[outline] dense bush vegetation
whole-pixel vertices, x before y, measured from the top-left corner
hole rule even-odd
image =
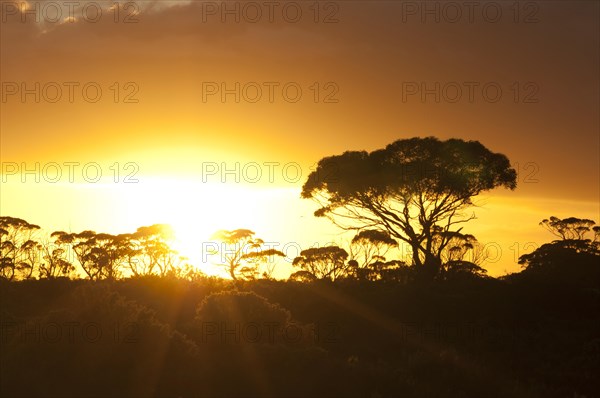
[[[501,280],[486,278],[400,283],[394,281],[320,280],[305,282],[262,280],[237,282],[206,278],[193,280],[154,276],[99,281],[59,279],[2,282],[2,329],[1,380],[2,396],[273,396],[548,397],[597,396],[600,386],[597,376],[600,372],[600,283],[597,274],[598,263],[578,266],[584,255],[573,255],[569,263],[553,264],[551,273],[563,268],[561,285],[539,271],[514,274]]]

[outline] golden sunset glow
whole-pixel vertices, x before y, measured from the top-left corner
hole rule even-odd
[[[169,223],[176,230],[179,251],[202,269],[210,270],[197,246],[218,229],[251,228],[270,241],[309,246],[350,239],[323,220],[313,219],[314,205],[299,198],[300,188],[320,158],[348,150],[375,150],[397,139],[421,136],[478,140],[494,151],[506,154],[519,174],[516,192],[491,191],[468,228],[483,242],[498,242],[505,253],[532,240],[545,241],[536,223],[547,215],[570,216],[576,208],[579,216],[598,220],[598,165],[597,74],[585,33],[594,24],[584,12],[575,32],[569,29],[572,20],[559,20],[551,6],[541,21],[513,26],[515,19],[524,16],[509,8],[497,25],[483,19],[458,23],[422,23],[420,11],[405,5],[366,8],[357,2],[340,8],[304,9],[305,17],[293,24],[275,12],[272,22],[248,23],[248,8],[241,7],[240,23],[210,2],[152,2],[120,7],[107,3],[101,18],[94,24],[96,4],[70,11],[42,2],[20,2],[16,10],[4,2],[2,32],[2,215],[16,215],[41,225],[46,232],[62,229],[122,232],[155,223]],[[505,254],[487,268],[493,276],[520,269],[513,257]],[[512,38],[524,34],[532,35],[528,44]],[[335,23],[323,23],[327,16],[334,17]],[[560,30],[562,37],[546,40]],[[500,89],[501,98],[489,98]],[[555,54],[570,53],[557,61]],[[75,49],[86,47],[85,56]],[[102,179],[94,180],[99,169]]]
[[[585,0],[498,1],[394,0],[211,1],[199,0],[0,0],[0,397],[330,397],[596,398],[600,390],[600,87],[600,2]]]

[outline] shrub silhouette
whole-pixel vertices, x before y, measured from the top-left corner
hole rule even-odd
[[[193,363],[199,350],[194,343],[155,318],[153,312],[123,297],[103,285],[90,285],[77,288],[53,310],[43,315],[13,326],[14,333],[3,350],[2,362],[11,363],[10,367],[2,367],[2,379],[9,382],[2,387],[12,395],[29,396],[147,396],[160,394],[164,384],[173,389],[173,378],[178,378],[179,374],[166,371],[174,364]],[[47,383],[31,383],[30,380],[45,380]]]

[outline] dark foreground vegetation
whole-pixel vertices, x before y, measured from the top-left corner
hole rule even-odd
[[[309,282],[261,280],[236,282],[204,277],[192,281],[170,277],[148,276],[118,280],[91,281],[62,278],[0,283],[2,295],[1,395],[75,397],[167,396],[180,397],[263,396],[434,397],[596,397],[600,391],[600,279],[597,255],[560,251],[551,255],[546,265],[501,279],[468,278],[443,281],[398,283],[385,281],[321,280]]]

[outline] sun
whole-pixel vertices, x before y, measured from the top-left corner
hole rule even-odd
[[[222,275],[222,269],[214,264],[214,259],[209,256],[210,249],[214,243],[211,237],[217,230],[244,228],[264,230],[269,228],[264,217],[256,216],[270,209],[260,209],[265,205],[257,189],[242,184],[220,183],[209,183],[193,178],[140,178],[139,182],[126,187],[120,186],[119,193],[126,204],[128,224],[133,224],[137,226],[156,224],[170,224],[175,235],[171,246],[202,272],[212,275]]]

